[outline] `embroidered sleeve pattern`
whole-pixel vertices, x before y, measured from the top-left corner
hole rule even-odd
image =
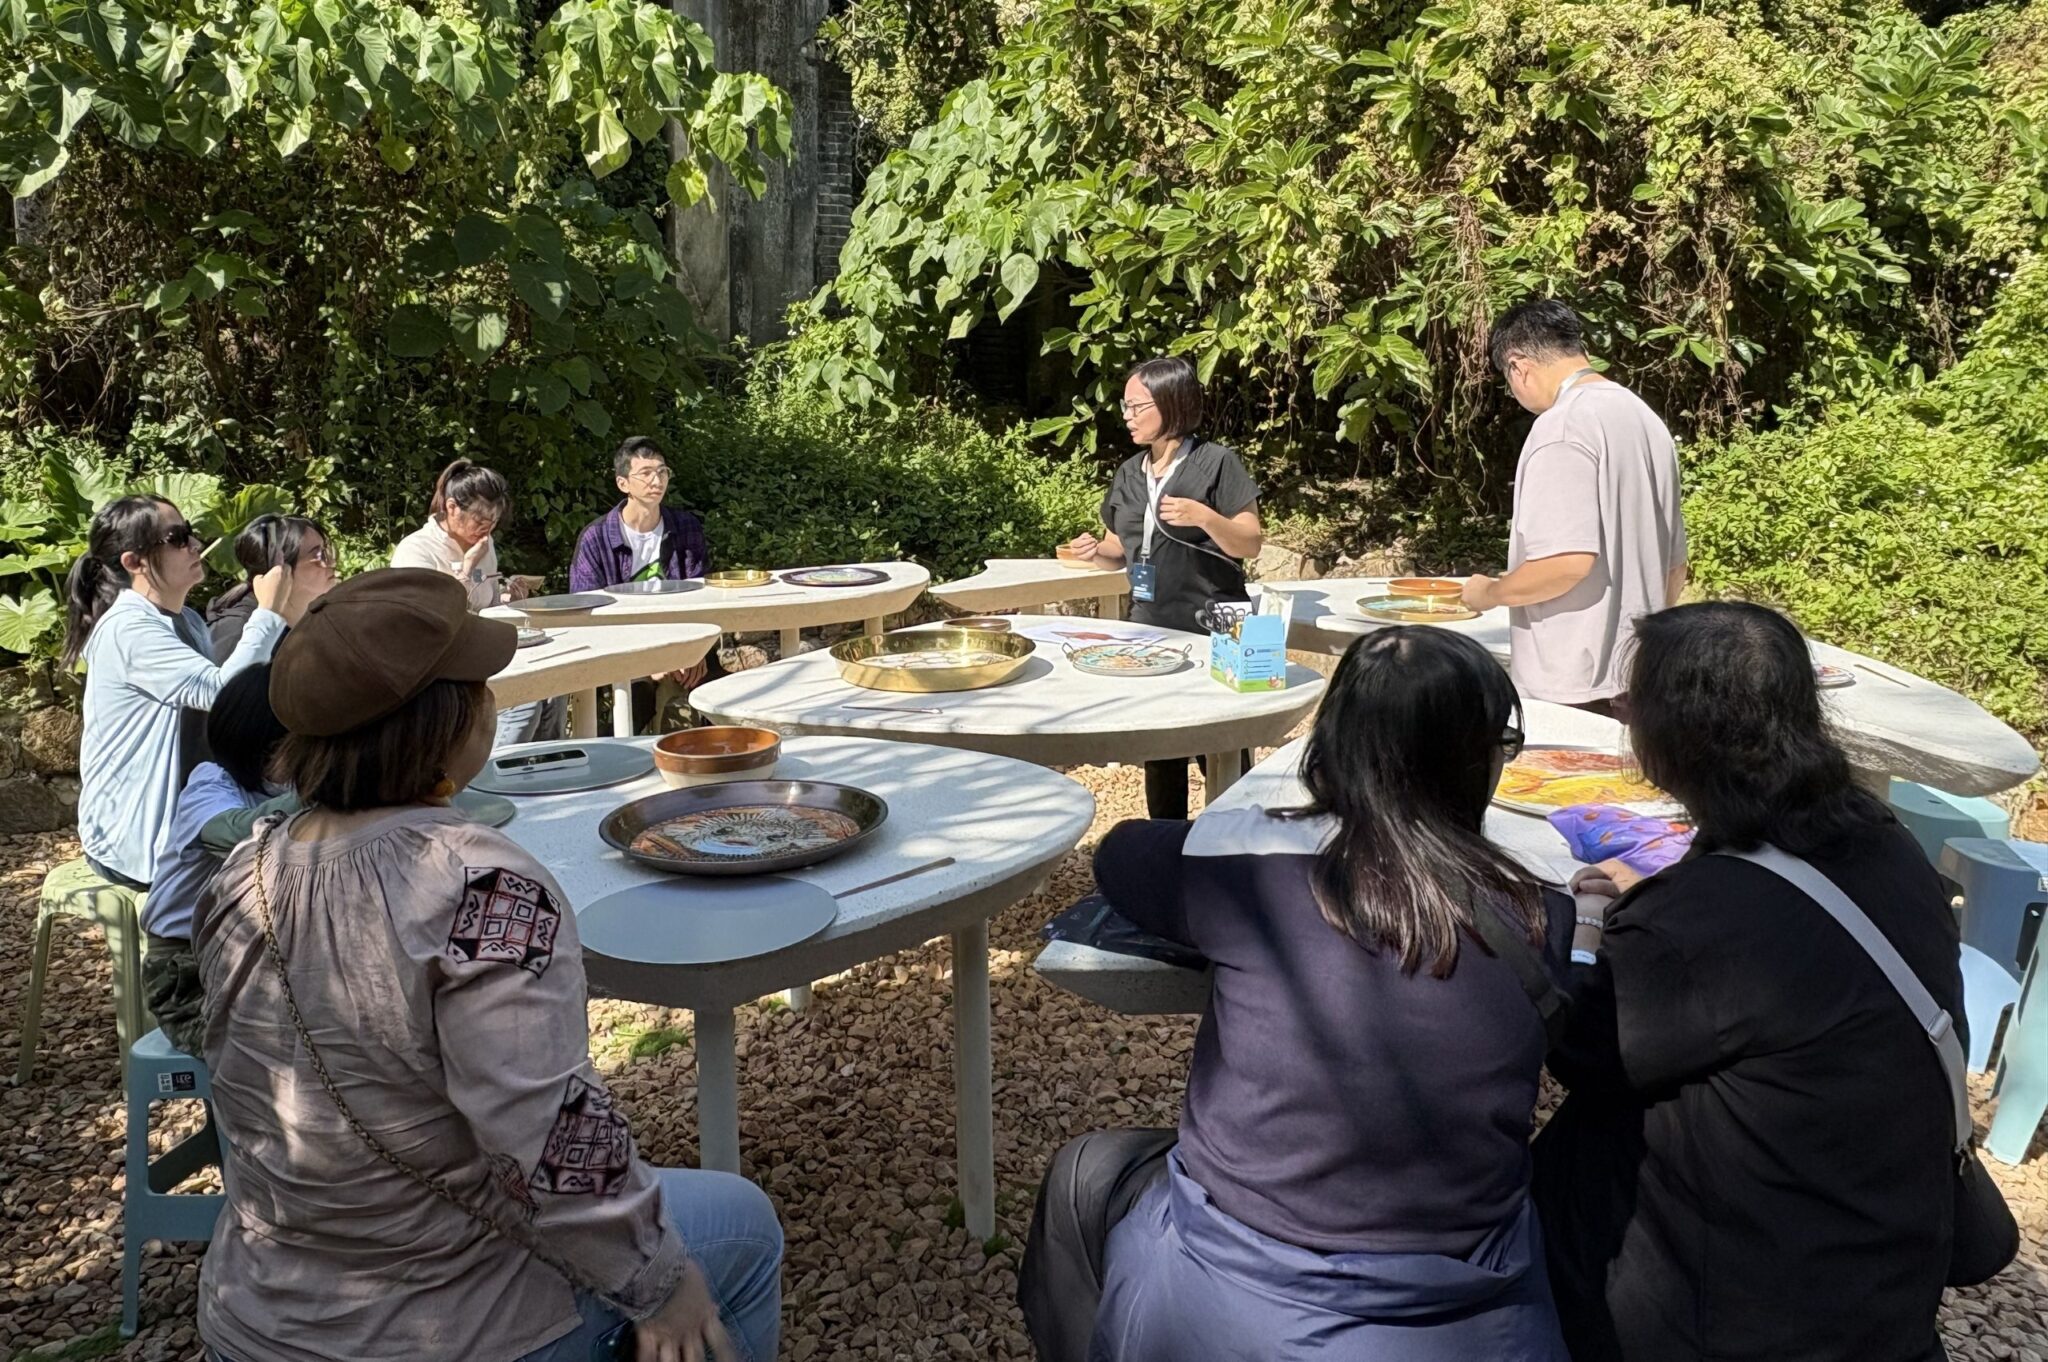
[[[571,1075],[562,1104],[529,1183],[531,1189],[563,1195],[611,1196],[619,1190],[631,1168],[634,1150],[627,1120],[616,1108],[609,1092]]]
[[[465,891],[446,946],[450,959],[463,962],[499,962],[514,965],[540,978],[551,961],[561,913],[546,885],[503,868],[465,870]]]

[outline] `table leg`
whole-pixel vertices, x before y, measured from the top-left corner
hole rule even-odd
[[[780,996],[791,1011],[801,1013],[809,1008],[813,1000],[813,985],[807,984],[785,989]]]
[[[611,688],[613,705],[612,734],[618,738],[630,738],[634,736],[632,694],[632,682],[614,683]]]
[[[801,629],[786,628],[778,632],[778,651],[779,657],[786,659],[797,655],[801,641]]]
[[[1117,620],[1122,618],[1122,605],[1123,597],[1119,595],[1107,595],[1097,598],[1098,611],[1097,618],[1103,620]]]
[[[592,689],[576,693],[572,698],[571,737],[587,739],[598,736],[597,715],[598,690]]]
[[[697,1104],[700,1138],[700,1168],[736,1173],[740,1172],[737,1087],[736,1033],[735,1014],[730,1008],[696,1010],[694,1017],[698,1080]]]
[[[966,1227],[977,1240],[986,1240],[995,1233],[991,1027],[988,960],[988,930],[985,922],[952,933],[953,999],[955,1043],[956,1133],[960,1194]]]
[[[1206,765],[1205,796],[1207,802],[1212,804],[1235,783],[1242,773],[1242,750],[1232,749],[1226,752],[1207,754]]]
[[[877,635],[885,632],[886,617],[874,617],[863,621],[863,630],[865,635]]]

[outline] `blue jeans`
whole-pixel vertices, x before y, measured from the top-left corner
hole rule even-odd
[[[548,740],[561,737],[566,709],[566,700],[557,698],[504,708],[497,711],[494,749],[515,743]]]
[[[712,1362],[773,1362],[778,1347],[780,1315],[780,1269],[784,1238],[771,1201],[753,1182],[729,1173],[688,1169],[659,1169],[665,1209],[689,1253],[703,1271],[726,1328],[742,1352],[738,1359],[714,1358]],[[588,1362],[595,1339],[620,1323],[623,1317],[602,1303],[578,1293],[582,1324],[575,1331],[525,1356],[519,1362]]]

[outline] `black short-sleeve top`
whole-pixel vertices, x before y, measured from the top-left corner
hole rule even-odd
[[[1154,601],[1131,603],[1131,618],[1137,622],[1199,632],[1194,617],[1207,600],[1245,598],[1245,575],[1241,564],[1200,529],[1158,523],[1148,559],[1143,554],[1144,526],[1151,495],[1147,475],[1148,452],[1142,450],[1119,466],[1100,509],[1103,522],[1119,539],[1132,562],[1149,561],[1157,570]],[[1197,442],[1185,440],[1162,484],[1161,495],[1195,499],[1230,517],[1255,504],[1260,491],[1232,448],[1215,442]]]

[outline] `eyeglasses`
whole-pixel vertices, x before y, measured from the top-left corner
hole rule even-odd
[[[303,550],[299,556],[302,560],[323,565],[332,565],[334,561],[333,551],[327,546],[323,545],[315,548]]]
[[[183,549],[192,545],[196,538],[196,532],[190,523],[181,523],[171,527],[163,533],[160,543],[175,549]]]
[[[630,481],[638,482],[644,485],[657,485],[669,481],[672,475],[671,470],[665,466],[637,470],[628,475]]]
[[[1506,760],[1511,761],[1520,755],[1525,745],[1525,735],[1521,729],[1510,724],[1503,731],[1500,741]]]
[[[1152,401],[1142,401],[1134,403],[1127,400],[1120,400],[1118,406],[1120,413],[1127,418],[1135,412],[1146,408],[1155,407],[1156,403]]]

